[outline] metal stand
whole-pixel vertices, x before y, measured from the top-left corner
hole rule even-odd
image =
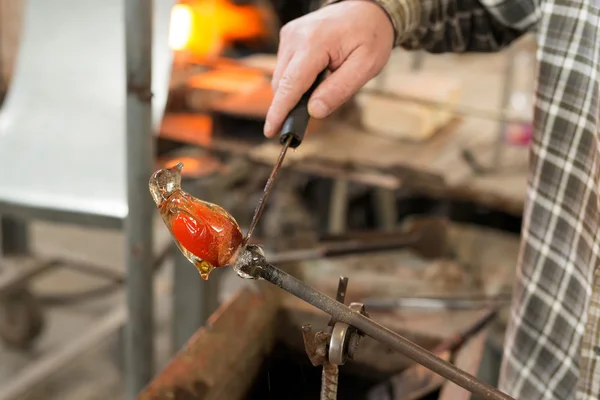
[[[515,52],[511,48],[509,51],[507,63],[505,69],[504,83],[501,98],[501,110],[507,110],[514,89],[515,67]],[[496,171],[501,168],[502,157],[504,153],[507,129],[509,124],[504,120],[500,120],[498,127],[497,136],[497,141],[491,167],[492,171]]]
[[[346,231],[347,227],[348,194],[349,180],[341,179],[337,179],[332,182],[332,188],[329,206],[328,229],[327,234],[340,234]]]
[[[128,320],[126,355],[128,367],[126,373],[128,398],[134,398],[153,374],[152,267],[152,218],[154,210],[148,191],[148,178],[154,170],[152,124],[157,127],[161,121],[166,101],[172,55],[168,45],[168,26],[173,0],[135,1],[108,0],[104,1],[31,0],[23,2],[23,27],[14,72],[0,118],[0,170],[17,172],[0,175],[0,213],[14,217],[119,229],[126,225],[127,247]],[[9,285],[23,284],[24,278],[14,275],[0,278],[0,292]],[[56,358],[49,354],[30,367],[51,364]],[[88,37],[99,32],[100,39],[90,46]],[[12,233],[11,241],[21,241],[21,235]],[[43,374],[30,374],[40,380]],[[48,107],[48,98],[52,98],[52,107]],[[20,276],[25,268],[16,268]],[[27,380],[29,386],[38,382]],[[85,331],[78,336],[93,334]],[[33,274],[28,268],[27,278]]]
[[[475,377],[429,352],[416,344],[373,321],[364,315],[327,296],[277,268],[267,262],[261,249],[257,246],[248,246],[240,251],[235,263],[234,268],[241,277],[249,279],[262,279],[268,281],[291,294],[329,314],[334,320],[355,328],[361,333],[369,336],[383,343],[438,374],[446,378],[465,389],[486,399],[497,400],[516,400],[497,389],[479,380]]]
[[[128,215],[125,225],[127,248],[126,256],[127,266],[127,296],[128,318],[125,337],[126,393],[127,399],[135,399],[138,394],[151,379],[154,372],[153,276],[152,265],[152,238],[154,207],[148,194],[148,178],[154,170],[154,160],[152,132],[152,44],[153,2],[144,0],[125,0],[126,73],[127,79],[127,185]]]
[[[175,257],[173,289],[173,318],[172,349],[174,353],[178,351],[183,347],[196,331],[204,325],[210,316],[218,308],[218,287],[219,283],[218,272],[214,270],[209,281],[202,281],[196,269],[190,267],[190,262],[183,255],[179,249],[175,247],[173,251]]]
[[[0,221],[1,255],[4,261],[0,267],[0,337],[4,343],[18,349],[26,349],[30,347],[43,331],[45,322],[43,309],[39,301],[31,292],[28,285],[28,277],[33,276],[46,270],[49,266],[37,263],[26,265],[15,266],[8,262],[8,257],[15,260],[24,259],[29,252],[28,222],[15,218],[1,216]],[[18,273],[23,279],[18,279]]]
[[[506,135],[509,124],[506,117],[498,120],[498,125],[491,163],[488,165],[483,165],[478,161],[474,151],[471,149],[463,149],[463,158],[475,172],[481,175],[486,174],[496,174],[503,171],[502,160],[505,153],[506,141]],[[508,58],[504,73],[504,81],[501,96],[501,111],[506,112],[512,96],[515,76],[515,63],[514,50],[508,49]]]
[[[338,367],[344,364],[347,359],[352,359],[356,353],[361,335],[356,329],[343,322],[336,322],[332,316],[329,322],[327,331],[313,334],[310,323],[301,327],[306,352],[313,366],[317,366],[321,365],[323,369],[322,375],[320,400],[337,400],[337,394],[339,371]],[[348,278],[344,277],[340,277],[336,298],[337,303],[344,304],[345,296],[347,290]],[[355,312],[366,315],[364,305],[360,303],[352,303],[349,308]]]
[[[1,254],[4,256],[17,255],[24,255],[29,253],[29,245],[28,224],[24,221],[19,219],[3,216],[0,219]]]
[[[173,303],[172,338],[172,350],[175,354],[185,345],[195,332],[203,326],[219,305],[218,294],[220,283],[220,270],[211,271],[210,279],[206,281],[202,280],[196,269],[190,267],[190,263],[176,246],[173,246],[174,263],[172,295]],[[216,203],[218,199],[224,195],[217,186],[221,176],[218,168],[210,168],[182,178],[182,186],[191,188],[187,192],[195,197]],[[208,159],[200,154],[197,159],[201,163]]]

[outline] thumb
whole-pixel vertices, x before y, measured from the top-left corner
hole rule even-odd
[[[319,119],[327,117],[347,101],[371,79],[378,71],[372,60],[360,49],[356,49],[346,60],[340,67],[327,77],[315,91],[311,97],[308,106],[308,110],[311,117]]]

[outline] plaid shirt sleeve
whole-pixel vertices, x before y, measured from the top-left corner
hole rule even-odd
[[[396,30],[396,45],[411,49],[422,49],[433,52],[497,51],[525,32],[535,29],[538,45],[538,77],[534,115],[534,135],[531,147],[527,200],[523,217],[522,240],[510,320],[507,333],[499,388],[516,399],[539,400],[600,400],[600,215],[599,211],[600,169],[599,99],[600,83],[600,1],[591,0],[370,0],[379,4],[388,14]]]

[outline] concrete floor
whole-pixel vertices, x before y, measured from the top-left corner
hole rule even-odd
[[[117,399],[122,398],[122,388],[117,331],[105,341],[91,349],[50,379],[28,395],[27,399]],[[23,352],[0,347],[0,393],[4,384],[8,383],[33,361],[43,356],[85,333],[87,328],[123,302],[123,290],[111,295],[81,303],[46,308],[47,325],[42,336],[31,351]],[[123,235],[117,231],[92,230],[54,224],[34,223],[31,228],[32,251],[43,258],[64,257],[70,260],[93,263],[116,270],[124,271],[124,256]],[[78,292],[104,283],[100,279],[69,270],[61,269],[47,273],[35,281],[31,288],[39,294]],[[156,290],[162,301],[156,303],[157,326],[158,332],[157,348],[161,365],[168,359],[168,337],[167,332],[170,302],[167,276],[172,267],[167,261],[156,282]],[[158,242],[168,238],[165,227],[157,224]]]
[[[43,399],[48,400],[66,400],[123,399],[123,383],[118,357],[117,336],[115,332],[106,342],[96,346],[63,369],[58,371],[40,386],[33,389],[23,400]],[[102,299],[65,306],[47,308],[47,326],[40,340],[32,350],[27,352],[16,351],[0,346],[0,393],[3,386],[12,381],[30,363],[84,333],[87,327],[110,310],[123,302],[123,292]],[[34,253],[44,257],[63,256],[73,260],[88,261],[122,271],[124,264],[124,250],[122,234],[118,232],[86,229],[35,222],[32,226],[32,242]],[[470,56],[459,59],[454,56],[432,57],[426,56],[424,69],[454,74],[465,80],[465,92],[462,100],[463,104],[486,108],[499,107],[501,79],[505,56],[501,55]],[[167,362],[171,353],[169,346],[170,312],[170,274],[172,267],[168,261],[161,271],[156,282],[156,291],[162,299],[156,306],[158,369]],[[36,293],[66,293],[92,287],[101,281],[70,271],[58,270],[37,279],[33,286]],[[392,63],[406,67],[409,62],[405,55],[395,55]],[[160,240],[168,239],[166,229],[157,221],[157,234]],[[495,123],[479,121],[481,130],[494,131]]]
[[[122,379],[122,361],[119,355],[120,351],[119,333],[115,332],[49,377],[19,400],[67,400],[124,399],[124,383]],[[26,352],[10,349],[0,343],[0,397],[4,386],[11,382],[32,363],[85,333],[87,329],[110,312],[124,303],[124,291],[120,291],[105,297],[62,306],[46,307],[46,326],[42,335],[32,349]],[[124,237],[120,231],[94,230],[62,225],[37,222],[31,225],[32,252],[42,258],[60,257],[85,263],[91,263],[119,271],[124,271]],[[157,275],[155,286],[156,371],[160,371],[174,353],[170,343],[171,320],[171,279],[173,263],[169,257]],[[65,269],[56,269],[38,278],[32,284],[33,291],[38,294],[66,294],[96,287],[104,282],[100,279]],[[221,294],[221,298],[228,298],[245,281],[237,279],[232,273],[222,275],[225,288]],[[155,226],[155,239],[158,245],[162,246],[171,240],[161,220],[157,218]]]

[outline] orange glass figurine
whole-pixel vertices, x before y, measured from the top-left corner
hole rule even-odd
[[[181,189],[181,171],[184,165],[179,162],[176,166],[159,170],[152,175],[149,183],[150,191],[164,221],[182,252],[197,268],[203,279],[207,279],[210,272],[215,268],[228,265],[241,245],[243,238],[240,227],[231,215],[221,207],[195,198]]]

